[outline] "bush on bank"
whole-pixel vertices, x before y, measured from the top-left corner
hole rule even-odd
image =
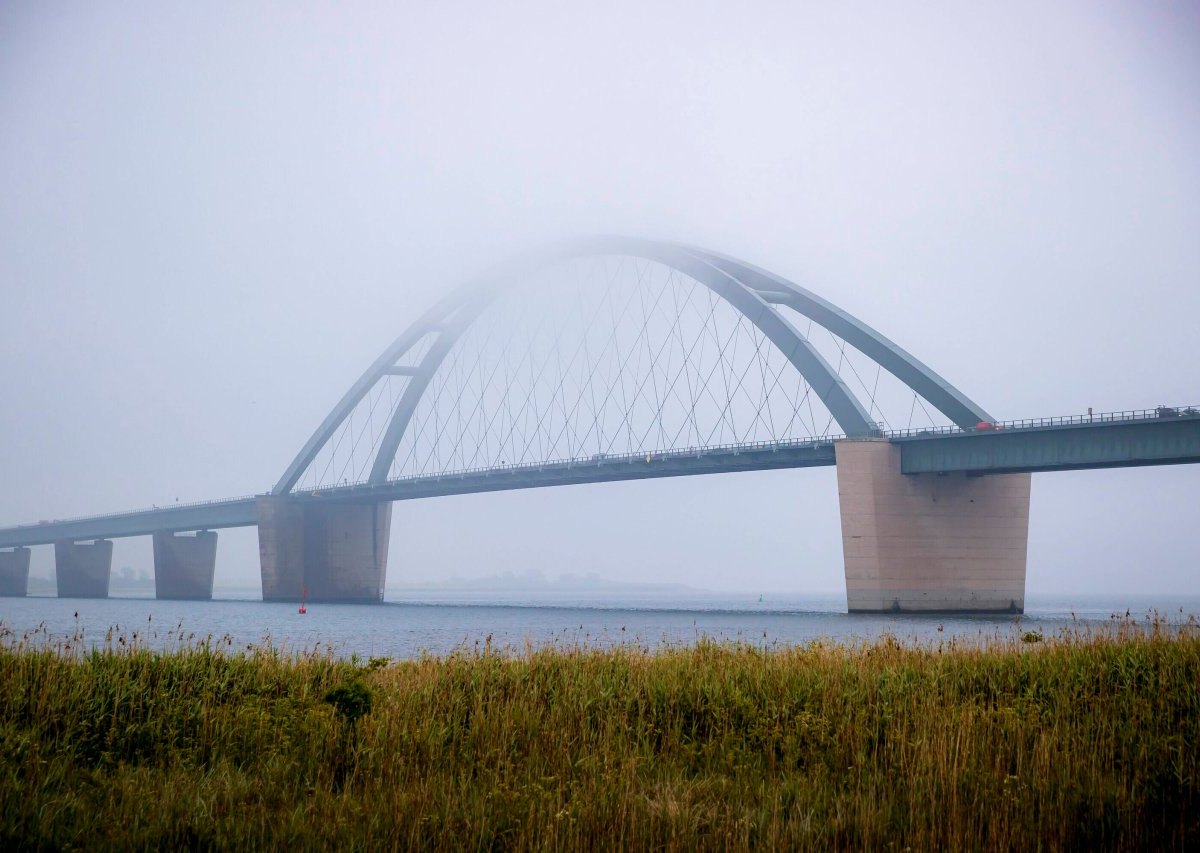
[[[753,847],[925,849],[1184,848],[1200,842],[1200,632],[1194,622],[1182,628],[1126,623],[1108,631],[978,644],[903,645],[892,639],[856,646],[756,647],[710,643],[653,652],[642,649],[465,650],[445,658],[370,664],[260,649],[233,654],[210,642],[159,654],[122,642],[98,651],[40,649],[9,641],[0,654],[0,847],[381,847],[551,849],[605,846],[722,849]]]

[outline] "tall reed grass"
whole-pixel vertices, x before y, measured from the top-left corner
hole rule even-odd
[[[340,660],[318,653],[290,655],[265,647],[233,652],[228,641],[182,642],[171,652],[152,652],[121,635],[95,651],[70,642],[48,650],[10,636],[0,649],[0,848],[418,847],[431,849],[740,848],[970,849],[1195,848],[1200,840],[1200,628],[1151,621],[1043,637],[1018,634],[984,643],[904,644],[889,638],[869,644],[763,648],[712,643],[654,651],[638,648],[466,649],[446,657],[399,662]]]

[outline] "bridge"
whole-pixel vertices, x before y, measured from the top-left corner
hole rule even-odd
[[[932,370],[874,329],[803,287],[748,263],[696,247],[630,238],[602,237],[562,244],[498,267],[451,292],[396,338],[347,391],[270,489],[258,495],[0,528],[0,595],[26,594],[31,547],[53,545],[59,596],[107,596],[113,538],[152,535],[156,589],[159,598],[211,598],[219,529],[258,527],[263,595],[268,600],[380,601],[386,575],[393,503],[456,494],[741,471],[836,466],[849,610],[1023,611],[1031,473],[1037,472],[1200,462],[1200,411],[1191,406],[1001,422]]]

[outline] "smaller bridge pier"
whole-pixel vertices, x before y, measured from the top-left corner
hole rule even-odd
[[[27,593],[31,551],[26,547],[18,547],[11,550],[0,550],[0,597],[25,597]]]
[[[299,601],[306,590],[309,601],[378,602],[383,598],[391,518],[391,502],[363,504],[338,503],[332,504],[293,498],[286,495],[271,495],[258,498],[258,524],[263,595],[266,601]]]
[[[211,600],[214,580],[217,537],[216,532],[204,530],[192,535],[184,535],[165,531],[153,533],[154,574],[156,599]]]
[[[55,542],[55,554],[57,593],[59,597],[103,598],[108,596],[113,544],[111,540],[99,539],[91,543],[62,540]]]
[[[835,447],[849,612],[921,611],[974,612],[1023,612],[1025,584],[1031,475],[1023,472],[972,477],[960,472],[902,475],[900,448],[884,439],[840,440]]]

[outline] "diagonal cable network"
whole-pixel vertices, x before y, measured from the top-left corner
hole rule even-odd
[[[647,333],[650,317],[661,302],[666,290],[665,286],[657,292],[654,304],[650,307],[649,311],[643,310],[643,319],[638,333],[637,344],[633,349],[638,351],[643,340],[647,339]],[[615,379],[607,388],[604,399],[601,405],[606,406],[616,387]],[[633,354],[632,350],[622,361],[618,371],[618,377],[625,368]],[[654,372],[654,359],[652,356],[649,373],[651,377]],[[634,396],[635,402],[641,389],[637,389]],[[641,382],[643,388],[649,376]],[[592,434],[590,429],[584,440]],[[604,444],[601,439],[600,446]]]
[[[556,338],[553,354],[556,367],[557,379],[552,389],[550,402],[546,410],[539,418],[536,428],[540,439],[544,423],[546,445],[550,453],[556,452],[563,433],[569,431],[569,425],[565,389],[566,373],[572,369],[582,348],[582,341],[575,349],[565,368],[562,363],[560,349],[558,343],[560,338]],[[615,276],[606,276],[604,294],[594,316],[598,317],[606,303],[611,303]],[[562,426],[554,435],[554,418],[556,414],[555,404],[561,400]],[[526,457],[532,438],[526,440],[522,453],[522,460]],[[590,325],[583,330],[585,335],[590,331]],[[570,439],[568,435],[568,450],[570,447]],[[582,281],[579,289],[583,289]]]
[[[425,388],[389,468],[393,478],[493,466],[699,447],[713,444],[814,437],[828,434],[834,417],[819,427],[814,388],[758,326],[706,286],[672,268],[649,260],[615,256],[568,263],[551,275],[521,283],[483,311],[449,350]],[[364,449],[372,457],[405,394],[388,380],[376,386],[330,446],[323,477],[359,475]],[[886,423],[880,402],[882,367],[868,383],[842,342],[834,336],[839,374],[848,367],[870,402],[868,412]],[[914,398],[908,421],[921,404]]]

